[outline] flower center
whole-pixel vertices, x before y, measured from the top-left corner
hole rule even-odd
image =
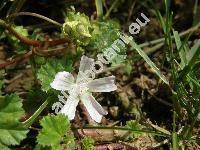
[[[86,83],[82,83],[78,85],[79,87],[79,93],[81,94],[85,93],[88,89],[87,84]]]

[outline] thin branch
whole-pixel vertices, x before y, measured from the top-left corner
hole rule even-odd
[[[33,53],[32,49],[31,51],[28,52],[24,54],[23,55],[16,58],[15,59],[2,64],[0,64],[0,69],[7,67],[7,66],[18,62],[22,59],[26,58],[32,55]]]
[[[13,35],[23,43],[28,45],[35,46],[40,46],[41,44],[39,41],[27,38],[27,37],[21,35],[17,32],[8,24],[3,20],[0,19],[0,26],[4,27],[6,29]]]
[[[1,64],[0,65],[0,69],[4,68],[10,65],[18,62],[23,59],[27,58],[33,54],[35,54],[39,56],[44,57],[53,56],[57,54],[61,54],[59,53],[58,52],[62,52],[61,53],[63,52],[65,48],[56,48],[48,50],[37,51],[39,50],[36,48],[32,48],[34,49],[14,59]],[[53,52],[57,52],[57,53],[51,53]]]
[[[13,18],[20,16],[31,16],[39,18],[47,21],[57,26],[62,27],[62,24],[49,18],[39,14],[30,12],[18,12],[20,13],[16,13],[12,14],[6,18],[10,19]]]

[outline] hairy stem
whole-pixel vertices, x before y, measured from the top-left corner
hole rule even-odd
[[[13,35],[23,43],[28,45],[35,46],[40,46],[41,44],[39,41],[27,38],[27,37],[21,35],[17,32],[8,24],[4,21],[5,20],[0,19],[0,26],[4,27],[6,29]]]
[[[0,69],[3,68],[4,68],[9,65],[13,64],[21,60],[22,59],[26,58],[32,55],[33,54],[32,50],[24,54],[23,55],[16,58],[15,59],[2,64],[0,64]]]
[[[62,24],[59,23],[49,18],[39,14],[30,12],[18,12],[20,13],[15,13],[10,15],[9,17],[8,15],[8,19],[14,18],[20,16],[31,16],[39,18],[47,21],[57,26],[62,27]]]

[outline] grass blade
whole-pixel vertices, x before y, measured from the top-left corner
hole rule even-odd
[[[150,66],[160,78],[162,81],[168,85],[169,85],[169,82],[166,78],[160,71],[156,66],[146,54],[139,46],[140,45],[137,45],[134,41],[130,41],[130,44],[140,55],[147,63],[149,66],[150,64]]]
[[[95,0],[96,7],[97,13],[97,15],[98,19],[102,20],[103,16],[103,4],[102,0]]]
[[[183,68],[181,73],[179,77],[180,79],[186,76],[190,71],[194,65],[197,59],[199,58],[200,54],[200,39],[199,39],[196,44],[192,47],[190,51],[187,52],[186,57],[188,62],[186,66]]]
[[[17,0],[13,2],[10,8],[7,13],[7,16],[11,15],[11,14],[19,12],[26,1],[27,0]]]
[[[197,42],[186,55],[187,60],[189,65],[191,65],[195,62],[196,58],[198,58],[200,54],[200,38]]]
[[[173,30],[173,33],[175,40],[176,45],[179,52],[179,55],[181,59],[181,64],[180,62],[181,67],[183,67],[187,64],[186,55],[186,49],[184,45],[185,44],[182,44],[180,37],[178,33],[178,32]]]

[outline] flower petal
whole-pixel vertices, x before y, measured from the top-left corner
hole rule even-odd
[[[98,102],[97,103],[95,99],[91,94],[87,93],[85,93],[81,95],[81,100],[86,108],[88,112],[92,119],[99,123],[101,122],[102,116],[107,114],[107,113]]]
[[[91,74],[87,71],[91,71],[92,67],[94,63],[94,59],[90,58],[87,58],[89,57],[83,55],[81,58],[80,64],[79,71],[77,78],[77,82],[76,80],[77,83],[88,82],[86,81],[90,80],[90,78]]]
[[[94,62],[94,59],[88,57],[84,55],[81,57],[81,58],[79,70],[80,73],[80,71],[85,72],[86,70],[90,70]]]
[[[70,120],[74,119],[77,105],[78,105],[79,100],[77,96],[76,97],[73,95],[74,96],[70,95],[67,100],[67,101],[59,113],[66,114],[64,115],[68,116],[69,121]]]
[[[58,72],[55,77],[54,80],[50,85],[51,87],[57,90],[66,91],[71,89],[71,87],[74,83],[74,79],[73,75],[68,72],[64,71],[62,72]]]
[[[98,112],[99,113],[102,115],[106,115],[109,113],[105,110],[104,109],[95,99],[92,95],[90,96],[93,98],[90,99],[93,106]]]
[[[109,92],[114,91],[118,88],[117,87],[114,82],[115,78],[115,76],[110,76],[108,77],[107,77],[96,79],[88,83],[88,87],[91,92]]]

